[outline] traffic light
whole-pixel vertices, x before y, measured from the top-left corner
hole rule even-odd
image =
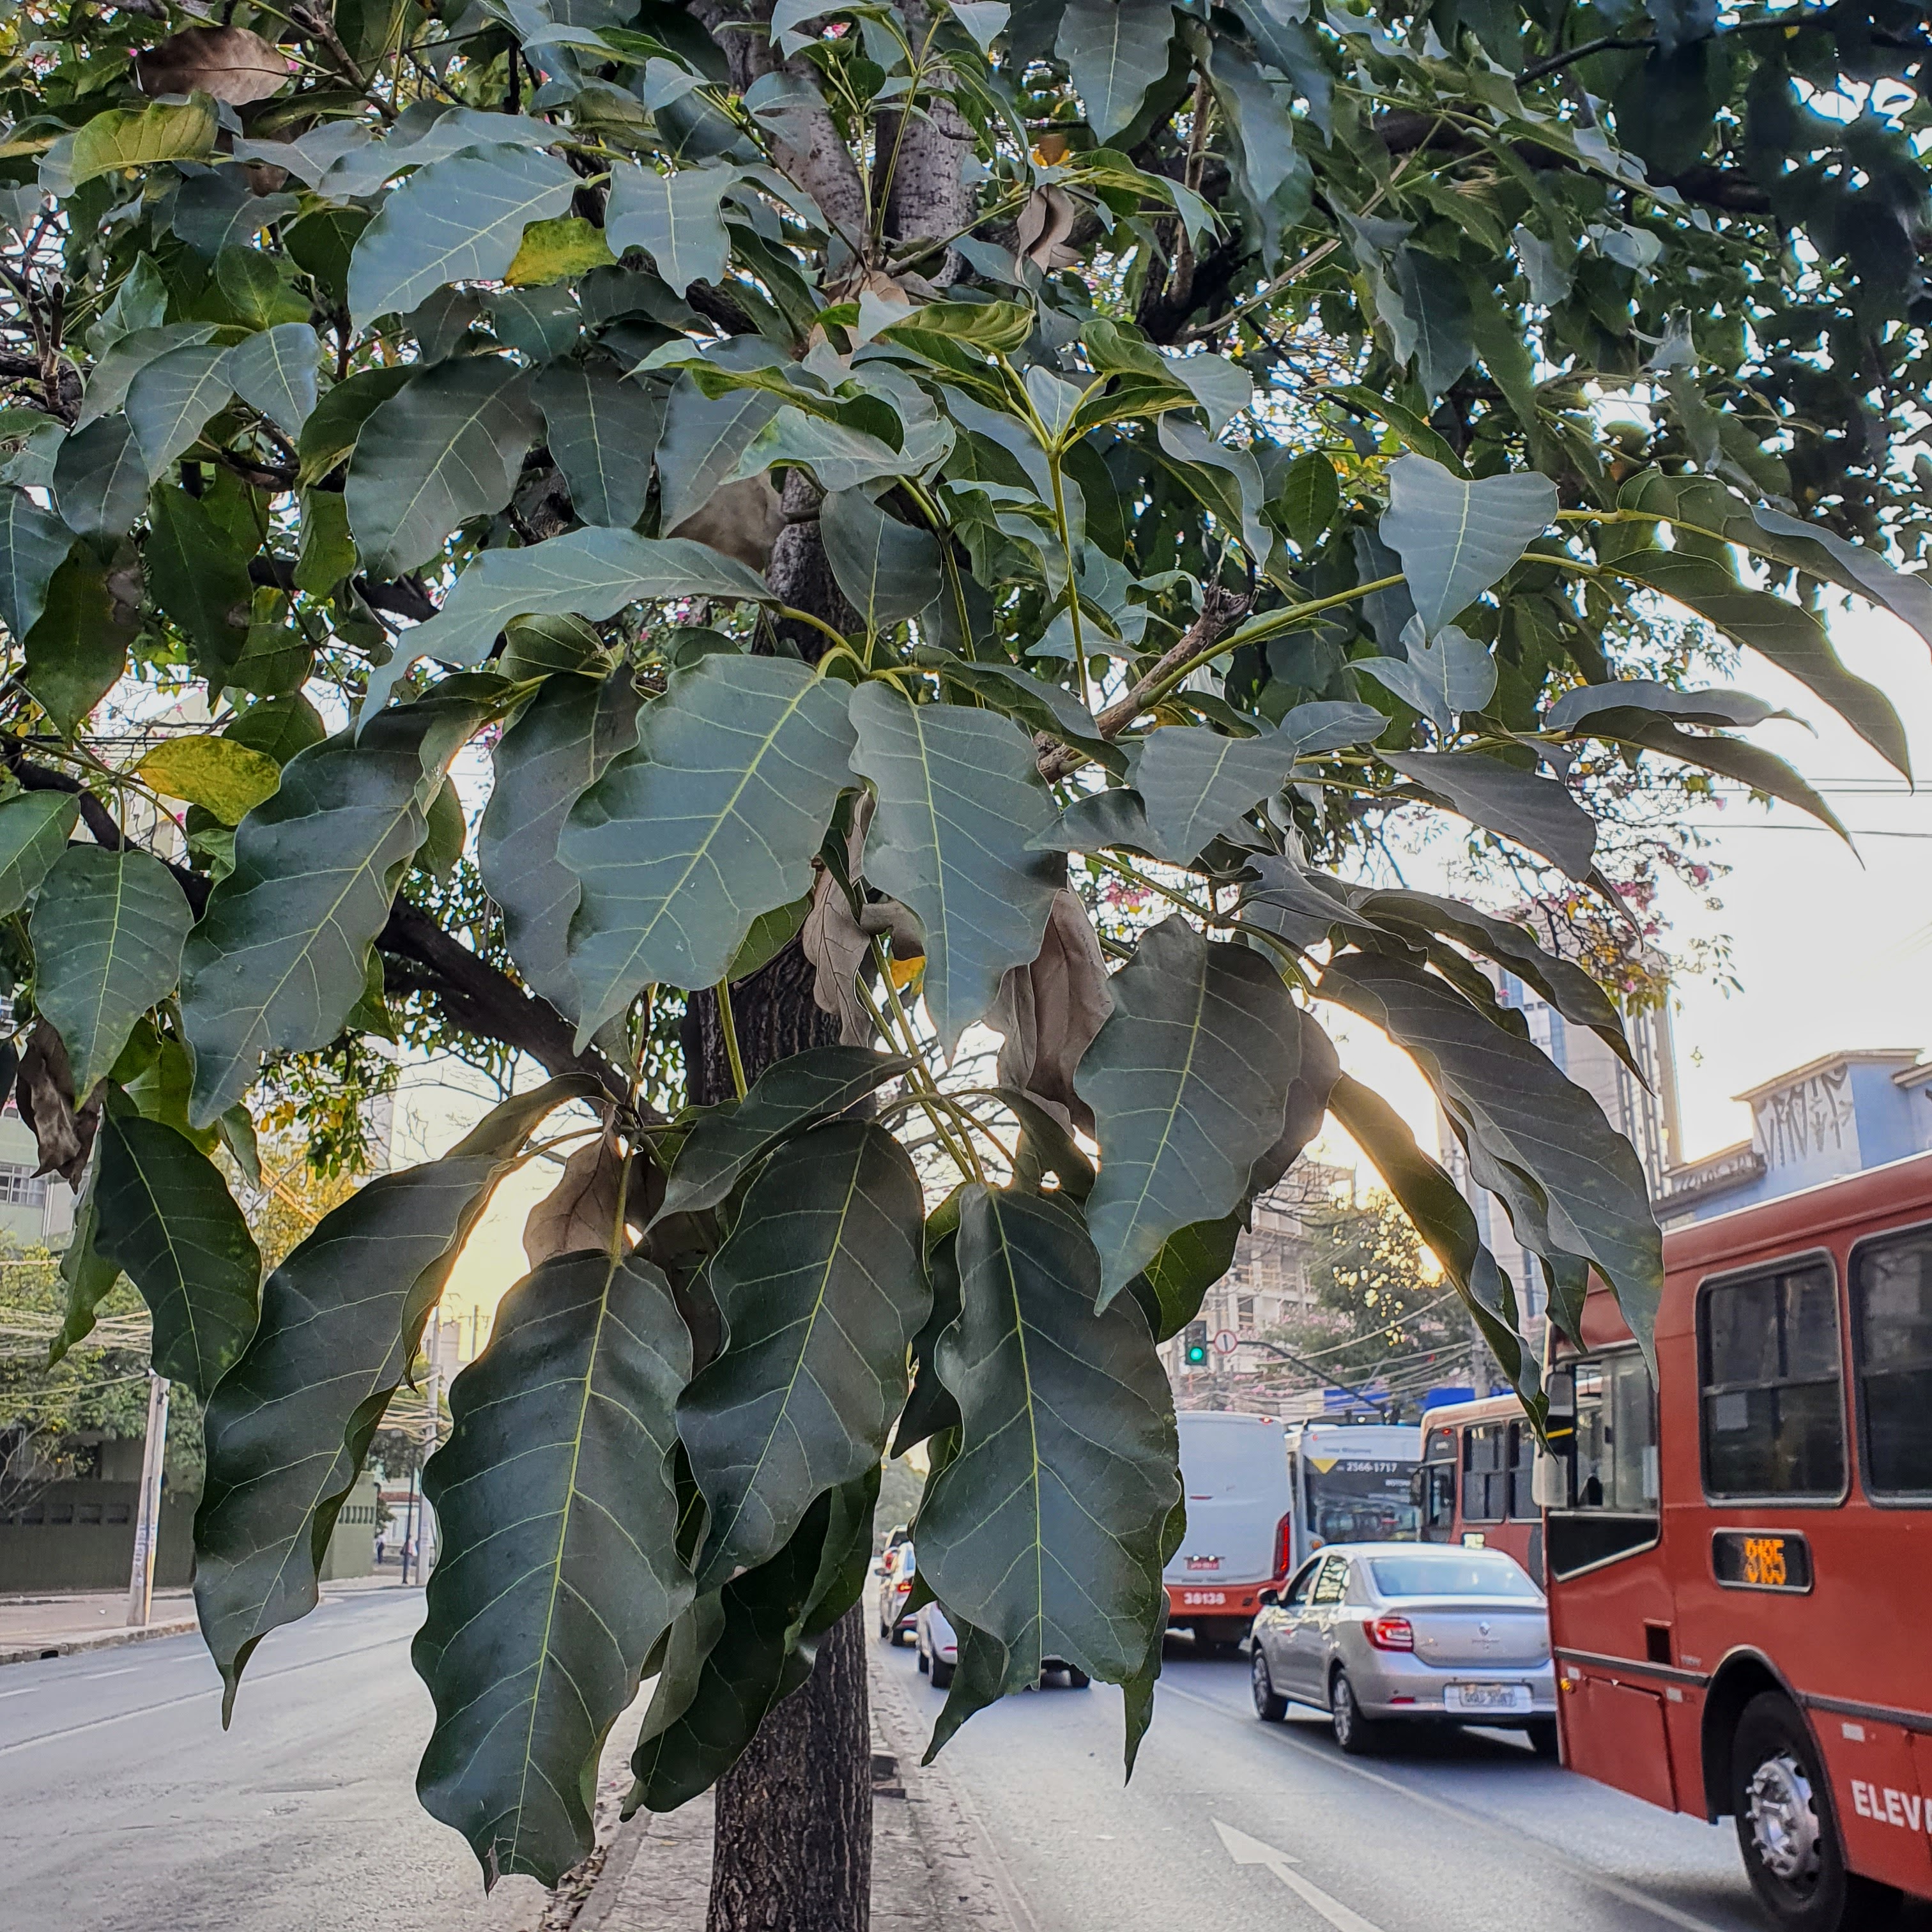
[[[1208,1362],[1209,1353],[1209,1329],[1205,1320],[1198,1320],[1188,1323],[1184,1331],[1184,1362],[1190,1367],[1203,1366]]]

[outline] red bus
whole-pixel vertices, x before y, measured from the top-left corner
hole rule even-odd
[[[1666,1284],[1654,1329],[1659,1392],[1607,1292],[1592,1292],[1583,1312],[1584,1349],[1554,1352],[1549,1382],[1558,1437],[1574,1417],[1574,1435],[1550,1479],[1546,1540],[1563,1756],[1571,1768],[1662,1806],[1711,1820],[1732,1816],[1750,1880],[1773,1923],[1796,1932],[1846,1932],[1880,1924],[1900,1893],[1932,1898],[1932,1155],[1918,1156],[1684,1228],[1665,1237]]]
[[[1540,1584],[1544,1582],[1543,1516],[1533,1490],[1537,1442],[1520,1403],[1514,1394],[1436,1407],[1423,1416],[1423,1462],[1417,1478],[1423,1540],[1504,1550]]]

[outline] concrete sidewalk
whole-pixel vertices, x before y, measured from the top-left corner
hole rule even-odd
[[[914,1715],[898,1681],[875,1667],[869,1675],[874,1750],[874,1840],[872,1924],[876,1932],[1016,1932],[1021,1923],[1002,1889],[1004,1873],[970,1810],[940,1766],[920,1766],[928,1727]],[[704,1932],[711,1877],[712,1806],[709,1794],[668,1815],[641,1813],[618,1828],[603,1851],[601,1870],[572,1917],[546,1918],[544,1924],[567,1924],[573,1932]],[[606,1758],[600,1793],[607,1802],[620,1796],[630,1781],[620,1756]]]
[[[173,1588],[153,1593],[150,1622],[144,1628],[125,1626],[126,1591],[0,1598],[0,1665],[70,1654],[193,1632],[197,1627],[191,1591]],[[367,1577],[338,1580],[322,1586],[323,1600],[376,1588],[402,1587],[394,1574],[383,1574]]]

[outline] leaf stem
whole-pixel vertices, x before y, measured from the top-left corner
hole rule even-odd
[[[748,1087],[737,1036],[728,976],[718,982],[714,991],[723,1040],[736,1097],[742,1101],[746,1095]]]

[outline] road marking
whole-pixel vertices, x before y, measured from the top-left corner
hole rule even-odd
[[[30,1694],[41,1686],[29,1686],[11,1690],[0,1691],[0,1698],[6,1698]]]
[[[76,1680],[82,1682],[96,1681],[134,1673],[138,1666],[128,1666],[117,1668],[81,1674]]]
[[[1536,1848],[1539,1858],[1686,1932],[1726,1932],[1726,1928],[1657,1899],[1584,1862],[1568,1856],[1539,1835],[1502,1823],[1484,1813],[1419,1790],[1399,1780],[1304,1742],[1280,1726],[1263,1726],[1264,1733],[1280,1747],[1292,1749],[1322,1765],[1405,1797],[1416,1804],[1508,1840],[1526,1840]],[[1196,1705],[1237,1721],[1244,1715],[1236,1707],[1168,1684],[1161,1693]]]
[[[1345,1905],[1293,1868],[1300,1861],[1215,1819],[1210,1821],[1226,1847],[1238,1865],[1261,1864],[1270,1870],[1279,1880],[1294,1892],[1339,1932],[1380,1932],[1380,1928]]]

